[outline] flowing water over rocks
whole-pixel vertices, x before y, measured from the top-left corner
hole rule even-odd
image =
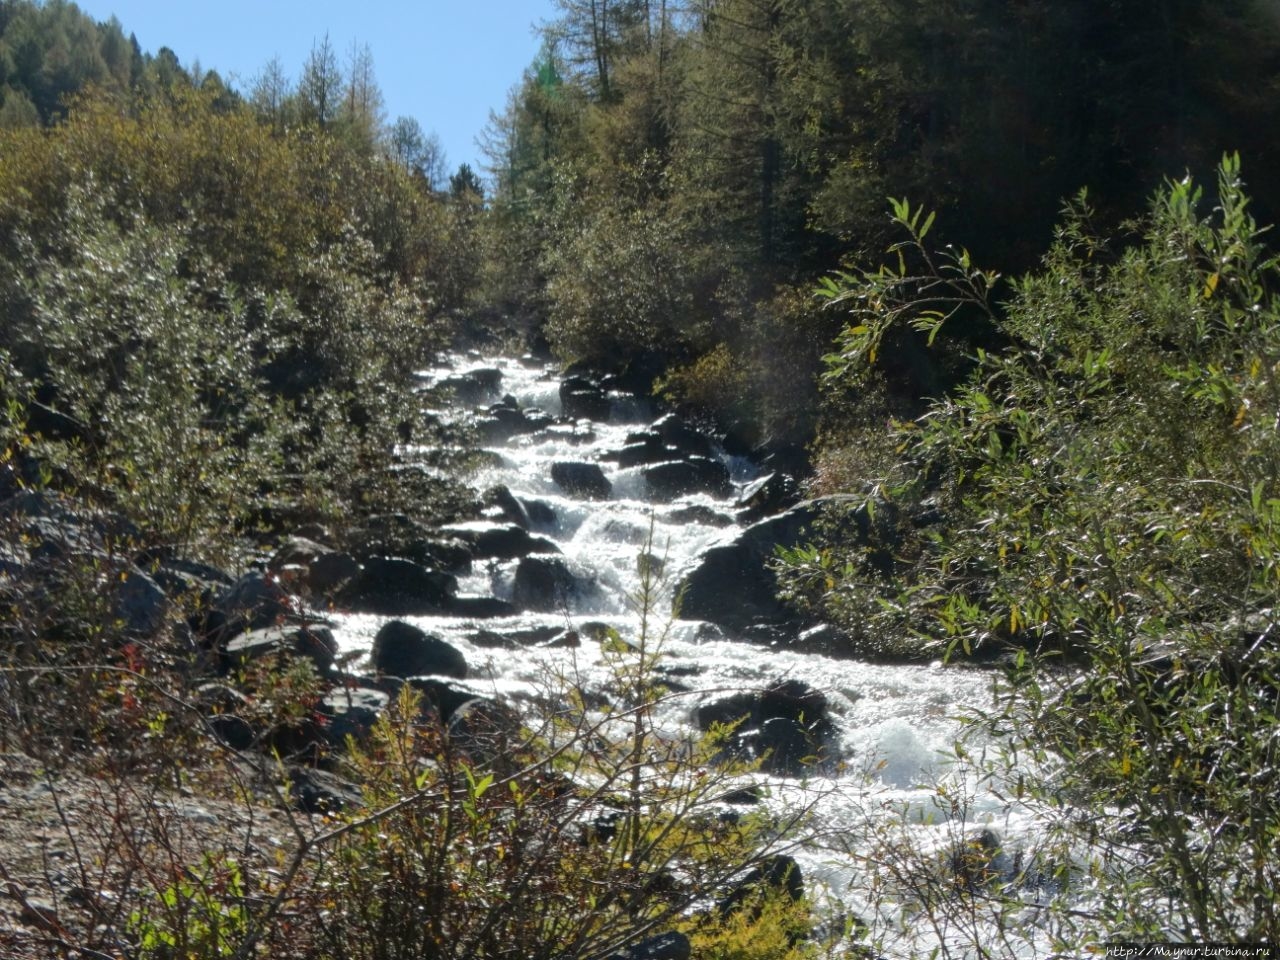
[[[800,628],[753,622],[777,610],[752,579],[759,571],[731,571],[725,589],[739,591],[716,620],[668,619],[675,588],[702,564],[741,543],[744,519],[763,523],[765,548],[797,531],[772,508],[794,498],[794,485],[721,448],[651,402],[585,377],[562,379],[555,369],[530,359],[455,354],[422,375],[428,383],[451,387],[454,399],[440,417],[471,424],[491,454],[469,482],[488,492],[488,518],[446,529],[476,558],[458,563],[437,604],[341,616],[334,630],[341,655],[357,659],[388,644],[386,626],[392,615],[462,653],[468,688],[516,710],[536,711],[556,676],[607,702],[615,679],[600,641],[663,635],[657,678],[672,692],[658,705],[658,732],[672,739],[691,738],[715,720],[747,715],[739,744],[746,754],[766,752],[769,759],[755,779],[766,802],[781,811],[798,802],[814,805],[813,842],[795,850],[812,897],[869,924],[887,956],[925,954],[949,935],[911,917],[908,892],[895,880],[894,849],[955,866],[958,849],[978,852],[988,870],[1008,869],[1029,842],[1030,827],[992,793],[953,771],[962,711],[989,703],[991,676],[983,671],[838,659],[783,642]],[[657,611],[636,609],[645,571],[662,582]],[[1038,892],[1026,894],[1032,913]],[[700,597],[699,610],[717,606]]]

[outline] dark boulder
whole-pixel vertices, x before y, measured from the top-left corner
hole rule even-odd
[[[165,592],[154,579],[132,565],[121,570],[112,580],[115,618],[127,635],[138,637],[151,637],[158,633],[167,621],[170,610],[170,602]]]
[[[353,611],[395,616],[430,613],[444,609],[457,590],[457,579],[450,574],[430,569],[407,559],[374,557],[365,561],[359,574],[350,580],[336,596],[335,602]]]
[[[521,724],[519,715],[512,707],[493,699],[476,697],[454,708],[446,727],[450,744],[465,755],[476,765],[513,771],[517,761],[515,754],[521,745]]]
[[[289,798],[296,808],[307,814],[329,815],[340,813],[346,806],[359,807],[364,799],[361,787],[331,772],[311,767],[294,765],[287,770],[290,787]]]
[[[794,505],[800,500],[800,486],[792,476],[779,472],[772,472],[747,485],[735,504],[738,521],[745,524],[750,524]]]
[[[215,638],[227,638],[248,630],[260,629],[277,624],[301,612],[298,603],[278,581],[274,576],[260,571],[252,571],[225,589],[217,598],[210,624],[215,632]]]
[[[764,859],[749,871],[717,905],[717,911],[722,918],[744,911],[753,919],[759,918],[764,899],[782,894],[796,904],[804,900],[805,892],[802,870],[795,859],[786,855],[773,855]]]
[[[338,646],[331,629],[326,625],[318,623],[265,627],[237,635],[227,642],[222,657],[229,668],[237,668],[264,657],[275,656],[304,657],[311,660],[321,674],[329,670],[337,656]]]
[[[450,684],[433,677],[410,677],[405,680],[411,687],[422,695],[421,710],[425,716],[434,717],[441,725],[447,725],[457,710],[465,704],[480,699],[476,692]]]
[[[768,564],[774,559],[776,547],[802,543],[819,515],[819,504],[811,501],[796,506],[784,513],[759,522],[742,531],[731,541],[711,548],[705,552],[680,586],[683,591],[681,615],[685,619],[710,621],[734,631],[740,631],[757,621],[780,623],[802,621],[799,613],[778,598],[778,582]]]
[[[568,608],[569,599],[576,593],[579,587],[578,581],[564,560],[558,557],[532,555],[522,559],[517,568],[514,581],[513,601],[520,609],[543,612],[551,612]]]
[[[554,482],[570,496],[579,499],[603,500],[608,499],[613,487],[598,464],[560,461],[552,464],[551,475]]]
[[[641,472],[647,482],[651,498],[660,501],[669,501],[688,494],[703,493],[718,497],[726,496],[733,490],[727,468],[719,461],[704,457],[691,457],[687,459],[656,464],[643,468]]]
[[[560,553],[559,547],[544,537],[534,536],[527,530],[515,524],[497,524],[487,521],[470,521],[444,526],[441,531],[468,545],[475,559],[513,559],[533,553]]]
[[[524,409],[503,404],[490,407],[485,413],[474,420],[473,426],[481,441],[488,444],[502,444],[517,436],[532,434],[551,426],[554,422],[553,418],[543,411],[532,408]]]
[[[348,736],[358,742],[365,740],[381,716],[386,713],[391,698],[387,693],[369,686],[350,684],[342,684],[330,690],[317,705],[317,711],[322,720],[322,728],[327,741],[334,747],[346,747]]]
[[[313,540],[299,536],[293,536],[288,538],[279,545],[267,563],[267,570],[277,571],[286,566],[297,566],[308,567],[320,557],[333,552],[333,548],[321,544]]]
[[[661,438],[664,444],[680,451],[682,457],[690,457],[694,456],[709,457],[713,456],[713,446],[711,440],[690,425],[677,414],[671,413],[660,418],[650,425],[649,430]]]
[[[563,380],[559,389],[562,416],[571,419],[584,419],[601,422],[609,421],[611,403],[607,392],[597,383],[584,377],[570,376]]]
[[[480,619],[493,619],[513,616],[519,612],[515,604],[495,597],[460,595],[452,598],[447,609],[453,616]]]
[[[644,441],[628,443],[620,449],[609,454],[606,458],[616,462],[621,469],[654,464],[668,461],[679,458],[679,452],[676,448],[667,446],[656,434],[648,434]]]
[[[502,372],[495,368],[478,368],[472,370],[454,374],[444,378],[438,382],[437,387],[450,392],[457,401],[466,404],[477,404],[498,394],[501,388]]]
[[[694,720],[704,732],[714,725],[738,724],[723,754],[724,759],[759,760],[765,771],[783,776],[801,776],[830,769],[837,758],[836,727],[830,719],[826,696],[800,681],[786,680],[759,691],[745,691],[698,706]]]
[[[504,485],[497,485],[485,493],[486,514],[511,525],[515,525],[527,530],[539,529],[550,530],[556,528],[557,518],[554,508],[542,501],[517,497]]]
[[[326,596],[334,593],[358,576],[362,570],[361,564],[352,556],[345,553],[331,552],[319,556],[307,566],[304,581],[307,588],[314,594]]]
[[[605,960],[690,960],[692,953],[692,943],[685,934],[678,932],[672,932],[648,938],[625,950],[609,955]]]
[[[461,652],[446,642],[410,624],[397,620],[393,620],[383,625],[375,637],[370,654],[372,666],[376,672],[402,678],[437,675],[465,679],[468,669],[465,658]]]

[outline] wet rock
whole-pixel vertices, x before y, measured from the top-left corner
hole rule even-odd
[[[343,684],[332,689],[323,697],[317,707],[318,712],[323,719],[323,731],[328,742],[334,747],[346,747],[348,736],[358,741],[366,739],[379,719],[386,712],[391,698],[386,692],[370,687]]]
[[[484,415],[477,418],[473,425],[482,442],[490,444],[502,444],[517,436],[529,435],[550,427],[554,422],[553,418],[543,411],[535,409],[521,409],[511,406],[502,405],[489,408]]]
[[[273,626],[250,631],[231,638],[224,650],[224,661],[229,668],[238,668],[261,658],[280,655],[309,658],[321,674],[328,671],[337,655],[338,646],[331,629],[320,622],[290,626]]]
[[[568,609],[570,599],[578,589],[578,581],[562,558],[534,555],[522,558],[515,574],[513,600],[520,609],[543,612],[549,612]]]
[[[519,715],[514,709],[498,701],[487,698],[474,698],[457,707],[448,720],[447,731],[451,745],[466,755],[477,765],[504,769],[512,766],[515,761],[514,755],[520,744],[521,725]]]
[[[334,600],[353,611],[386,615],[406,615],[430,613],[446,608],[457,589],[457,579],[450,574],[430,569],[407,559],[374,557],[365,561],[359,574],[346,584]]]
[[[726,747],[724,759],[760,760],[764,771],[784,776],[801,776],[829,769],[837,759],[836,728],[829,715],[826,696],[800,681],[787,679],[760,691],[746,691],[698,706],[694,719],[700,730],[707,731],[714,725],[739,724]]]
[[[381,627],[374,640],[370,656],[373,668],[379,673],[404,678],[422,676],[446,676],[463,680],[467,676],[468,668],[464,655],[448,643],[410,624],[393,619]]]
[[[519,611],[515,604],[493,597],[460,595],[452,598],[448,606],[449,612],[458,617],[481,619],[489,619],[515,616]]]
[[[707,550],[683,582],[683,618],[709,620],[739,634],[755,623],[785,624],[789,627],[806,624],[805,616],[778,599],[778,581],[769,566],[778,545],[789,546],[806,541],[809,529],[821,516],[836,526],[837,536],[849,544],[861,544],[867,548],[867,558],[878,572],[888,577],[894,573],[894,555],[901,543],[897,531],[898,515],[892,504],[878,504],[873,512],[853,498],[826,498],[803,502],[778,515],[759,522],[740,532],[733,540]]]
[[[559,636],[563,631],[559,626],[539,626],[537,627],[521,628],[500,632],[480,630],[470,636],[470,641],[478,646],[496,649],[513,649],[544,644]]]
[[[444,526],[441,531],[469,545],[475,559],[513,559],[533,553],[560,553],[559,547],[544,537],[533,536],[528,530],[514,524],[496,524],[486,521],[471,521]]]
[[[552,464],[551,475],[554,482],[570,496],[579,499],[603,500],[608,499],[612,491],[612,486],[598,464],[560,461]]]
[[[849,635],[831,624],[820,623],[801,631],[791,645],[792,649],[800,652],[817,654],[834,657],[846,656],[851,648],[851,641]]]
[[[750,870],[717,905],[717,911],[722,918],[744,911],[753,919],[759,918],[763,900],[772,895],[782,894],[795,903],[803,901],[805,893],[802,870],[795,859],[786,855],[775,855],[766,858],[759,864]]]
[[[622,951],[609,955],[605,960],[689,960],[692,955],[692,946],[688,936],[679,932],[671,932],[645,939],[634,946]]]
[[[948,859],[948,866],[953,882],[960,891],[973,892],[1002,879],[1011,879],[1015,872],[1011,858],[1004,852],[1001,837],[991,828],[983,828],[967,835],[952,851]]]
[[[604,454],[601,458],[617,463],[622,468],[627,468],[678,459],[680,455],[677,448],[668,446],[656,432],[644,431],[639,433],[628,435],[626,444],[621,448]]]
[[[502,372],[495,368],[478,368],[451,375],[440,380],[437,386],[452,393],[456,400],[465,404],[477,404],[498,394],[501,388]]]
[[[779,472],[773,472],[757,479],[745,488],[735,504],[738,521],[745,524],[753,523],[765,517],[773,515],[796,504],[800,497],[800,486],[792,476]]]
[[[713,453],[713,445],[708,437],[698,431],[677,414],[672,413],[659,418],[648,429],[661,438],[665,445],[678,449],[683,457],[711,457]]]
[[[721,528],[733,525],[735,521],[728,515],[702,504],[690,504],[672,510],[668,515],[669,521],[673,523],[692,523]]]
[[[226,638],[247,630],[259,629],[274,625],[299,613],[298,603],[278,581],[274,576],[260,571],[251,571],[224,590],[216,600],[214,614],[210,623],[217,637]]]
[[[304,578],[305,585],[315,594],[326,595],[334,593],[361,573],[362,569],[361,564],[352,556],[346,553],[330,552],[318,557],[308,565]]]
[[[775,546],[801,543],[819,514],[817,504],[801,504],[782,514],[757,523],[740,532],[733,540],[707,550],[681,585],[683,591],[681,617],[711,621],[733,631],[740,631],[757,621],[780,622],[804,622],[800,614],[777,598],[778,582],[768,565],[775,555]]]
[[[719,497],[727,496],[732,488],[727,468],[718,461],[703,457],[692,457],[687,459],[656,464],[643,468],[641,472],[649,487],[650,496],[657,501],[669,501],[681,496],[696,493],[704,493]]]
[[[562,381],[559,390],[562,415],[570,419],[583,419],[601,422],[608,422],[611,406],[607,392],[597,383],[582,376],[569,376]]]

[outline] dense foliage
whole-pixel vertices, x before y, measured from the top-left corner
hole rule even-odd
[[[1136,214],[1160,178],[1209,169],[1226,150],[1239,150],[1254,163],[1253,195],[1267,216],[1280,209],[1280,182],[1274,180],[1280,27],[1269,5],[1245,0],[1223,4],[1176,0],[1149,5],[990,0],[922,4],[913,0],[615,0],[603,4],[561,0],[542,55],[493,127],[494,205],[507,244],[516,244],[507,302],[524,307],[566,358],[615,359],[656,347],[675,369],[672,395],[706,405],[747,439],[806,439],[814,427],[812,395],[794,389],[820,374],[820,357],[840,324],[803,302],[816,279],[845,257],[866,256],[887,238],[884,197],[908,195],[954,225],[980,260],[1014,273],[1032,266],[1048,241],[1061,201],[1086,186],[1105,220]],[[893,385],[905,397],[929,396],[963,374],[922,355],[912,382]],[[990,331],[980,322],[965,336],[983,346]],[[737,358],[732,373],[714,358],[725,351]]]
[[[997,322],[1009,345],[980,356],[968,381],[917,421],[899,423],[879,480],[868,477],[870,502],[898,517],[895,571],[887,580],[834,540],[789,552],[792,582],[874,646],[913,641],[936,654],[1003,653],[1008,669],[1002,709],[984,724],[1021,756],[1050,764],[1052,777],[1025,785],[1047,805],[1089,809],[1089,823],[1063,822],[1064,831],[1109,850],[1111,875],[1099,882],[1106,921],[1133,936],[1263,940],[1277,936],[1275,839],[1277,684],[1276,608],[1280,598],[1280,497],[1275,418],[1280,337],[1279,268],[1249,210],[1236,158],[1221,166],[1212,212],[1191,179],[1169,183],[1128,236],[1110,240],[1094,232],[1085,198],[1072,205],[1041,268],[1012,283]],[[893,325],[917,325],[945,340],[947,312],[965,306],[983,309],[995,278],[971,269],[966,252],[935,260],[927,252],[928,219],[900,204],[904,263],[830,283],[835,301],[854,304],[857,317],[827,361],[833,381],[872,377]]]

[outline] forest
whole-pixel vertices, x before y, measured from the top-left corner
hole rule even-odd
[[[370,50],[318,42],[294,79],[277,59],[240,90],[168,49],[145,52],[119,21],[95,22],[67,0],[0,0],[0,686],[3,751],[106,778],[141,778],[245,798],[208,771],[228,763],[204,727],[173,734],[178,703],[195,703],[190,628],[140,630],[105,584],[180,562],[238,570],[308,525],[352,542],[379,516],[433,526],[477,515],[477,495],[461,478],[475,441],[422,414],[418,371],[443,349],[483,345],[633,381],[738,456],[781,461],[829,516],[803,543],[779,543],[772,565],[782,600],[841,629],[844,656],[990,670],[998,697],[974,724],[1009,746],[989,764],[1030,763],[1018,792],[1059,813],[1062,849],[1108,837],[1116,873],[1086,878],[1102,906],[1088,921],[1122,939],[1275,943],[1280,934],[1280,633],[1280,259],[1269,225],[1280,216],[1280,8],[1267,0],[557,0],[538,56],[488,122],[484,170],[445,169],[438,141],[413,118],[386,118]],[[420,870],[391,854],[439,843],[428,817],[453,818],[475,848],[513,850],[512,818],[563,825],[542,781],[438,764],[429,778],[407,755],[448,750],[391,716],[352,760],[369,789],[361,812],[306,839],[250,897],[224,863],[183,881],[134,865],[160,899],[1,942],[22,957],[626,957],[688,908],[617,878],[644,858],[662,871],[685,856],[721,868],[704,824],[680,811],[623,831],[605,860],[563,849],[484,878],[435,858]],[[699,958],[879,957],[873,944],[818,945],[791,903],[774,902],[690,930]],[[417,920],[350,893],[393,873],[429,898],[457,891],[451,868],[477,893],[433,941],[405,933]],[[315,700],[315,677],[286,668],[246,689],[282,730]],[[945,894],[957,916],[977,899],[1012,917],[1012,895],[991,886]],[[619,774],[591,798],[638,806],[638,782]],[[194,592],[173,601],[198,634],[210,621]],[[54,524],[94,541],[91,551],[43,543]],[[745,830],[718,855],[749,862],[759,837]],[[637,693],[636,757],[653,688],[632,677]],[[1056,956],[1077,956],[1068,909]],[[405,446],[424,450],[433,469],[405,469]],[[613,881],[626,891],[611,898],[583,892]],[[429,810],[401,804],[415,783]]]

